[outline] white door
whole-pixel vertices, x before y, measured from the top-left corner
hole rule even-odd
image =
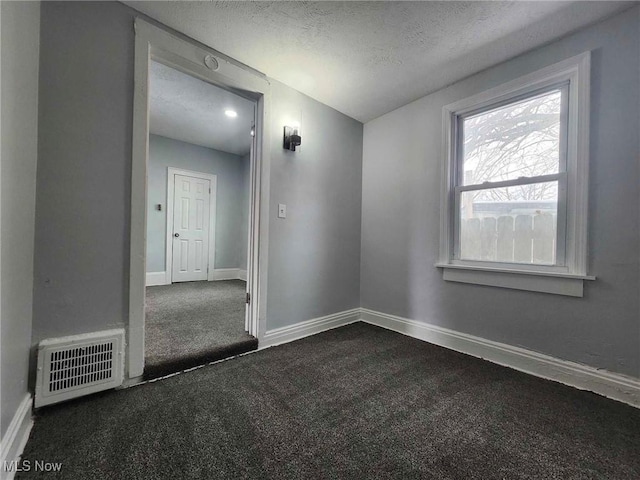
[[[211,182],[207,179],[175,174],[174,179],[173,241],[172,270],[172,282],[196,281],[207,280],[209,252],[209,235]]]

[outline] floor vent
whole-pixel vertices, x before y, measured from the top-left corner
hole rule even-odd
[[[39,345],[35,406],[39,407],[119,386],[123,381],[123,360],[124,330],[119,329],[74,336],[44,340]]]

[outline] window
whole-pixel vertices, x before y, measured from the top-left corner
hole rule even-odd
[[[444,267],[444,280],[579,296],[583,295],[583,280],[594,279],[587,274],[586,242],[589,108],[589,53],[585,53],[491,90],[444,107],[445,161],[443,171],[441,239],[439,267]]]

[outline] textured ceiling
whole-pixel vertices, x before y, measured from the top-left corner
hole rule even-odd
[[[479,1],[465,2],[236,2],[143,2],[127,1],[129,5],[159,21],[220,51],[356,119],[365,122],[465,77],[508,59],[631,6],[631,2]]]
[[[150,73],[150,133],[243,156],[250,151],[251,140],[250,131],[254,116],[254,105],[251,101],[156,62],[152,62]],[[227,117],[224,111],[228,109],[236,111],[238,116],[234,118]]]

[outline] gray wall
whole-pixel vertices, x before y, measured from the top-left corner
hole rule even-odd
[[[126,324],[128,307],[131,138],[133,79],[133,11],[119,3],[46,3],[42,6],[39,158],[36,231],[33,340],[99,330]],[[271,147],[271,215],[269,221],[269,273],[267,327],[273,328],[359,306],[361,170],[362,124],[273,81],[272,85],[273,135]],[[304,148],[295,154],[281,149],[283,119],[290,111],[303,114]],[[276,219],[278,201],[289,205],[289,219],[282,221]]]
[[[639,16],[637,8],[464,80],[365,124],[364,143],[361,295],[363,307],[417,320],[624,374],[640,377],[639,222],[640,173],[638,168],[639,148]],[[496,288],[443,282],[441,271],[432,266],[438,259],[440,174],[442,159],[442,106],[587,50],[592,50],[590,185],[589,272],[599,277],[594,283],[586,282],[584,299]]]
[[[128,316],[130,203],[134,36],[132,11],[118,3],[58,2],[43,2],[41,12],[41,43],[39,97],[39,137],[36,212],[33,344],[44,338],[83,333],[123,326]]]
[[[2,111],[1,154],[1,248],[1,348],[1,408],[0,431],[3,437],[20,403],[27,394],[28,365],[31,340],[33,275],[33,260],[37,143],[37,98],[40,4],[35,2],[1,2],[1,12]]]
[[[167,168],[171,167],[217,175],[216,216],[216,241],[215,268],[237,268],[246,269],[246,256],[247,234],[243,224],[247,218],[246,210],[249,204],[244,201],[245,196],[244,173],[246,169],[244,163],[248,158],[195,145],[155,135],[149,135],[148,180],[147,257],[147,272],[165,272],[167,197]],[[161,212],[155,208],[158,203],[162,205]]]
[[[271,153],[271,220],[269,226],[269,273],[267,311],[269,329],[287,325],[359,306],[361,205],[362,179],[362,124],[277,82],[271,81],[273,103]],[[302,145],[295,153],[282,149],[283,127],[290,117],[295,120],[301,118]],[[277,219],[278,202],[287,204],[287,219]]]

